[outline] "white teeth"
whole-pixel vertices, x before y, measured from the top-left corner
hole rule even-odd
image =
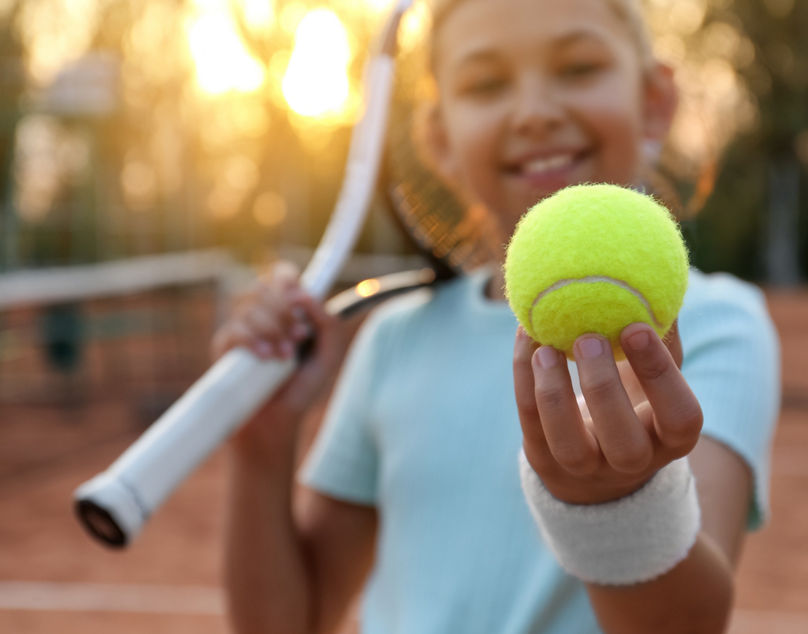
[[[568,154],[558,155],[542,159],[535,159],[524,164],[522,171],[528,174],[534,174],[547,172],[563,168],[572,163],[574,159],[573,155]]]

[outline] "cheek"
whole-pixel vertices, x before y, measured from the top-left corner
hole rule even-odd
[[[583,111],[582,118],[598,145],[599,170],[603,172],[603,181],[631,183],[635,181],[641,169],[643,133],[643,117],[640,99],[626,98],[626,93],[614,92],[603,94],[590,102],[591,107]]]
[[[499,125],[496,113],[472,108],[455,108],[451,113],[447,126],[448,140],[458,183],[468,190],[473,190],[492,177],[492,166],[496,166],[496,153]]]

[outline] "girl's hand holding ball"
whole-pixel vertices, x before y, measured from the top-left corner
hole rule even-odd
[[[505,272],[507,296],[522,325],[516,339],[514,365],[516,399],[523,431],[525,455],[549,491],[558,499],[573,504],[592,504],[616,500],[642,487],[660,468],[690,452],[698,440],[702,419],[699,404],[680,372],[681,346],[673,323],[683,300],[688,274],[687,254],[678,229],[668,212],[652,199],[634,191],[608,185],[570,187],[537,205],[521,222],[509,246]],[[581,407],[573,388],[564,354],[576,361],[585,407]]]

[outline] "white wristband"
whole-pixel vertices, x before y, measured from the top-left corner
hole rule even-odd
[[[686,458],[676,460],[657,472],[651,480],[633,494],[608,503],[589,505],[571,505],[554,498],[546,489],[525,456],[524,451],[520,451],[519,464],[523,492],[531,512],[546,543],[564,569],[586,582],[608,585],[626,585],[648,581],[668,571],[685,558],[696,540],[700,527],[700,510],[693,476]]]

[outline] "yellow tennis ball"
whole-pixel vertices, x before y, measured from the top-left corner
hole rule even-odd
[[[624,327],[635,322],[646,322],[662,337],[669,331],[681,307],[688,282],[688,256],[678,225],[667,209],[652,198],[633,190],[608,184],[571,186],[540,202],[521,218],[508,247],[505,265],[505,291],[512,309],[525,330],[536,341],[563,351],[571,358],[574,341],[584,333],[597,333],[609,339],[617,358],[624,357],[618,338]]]

